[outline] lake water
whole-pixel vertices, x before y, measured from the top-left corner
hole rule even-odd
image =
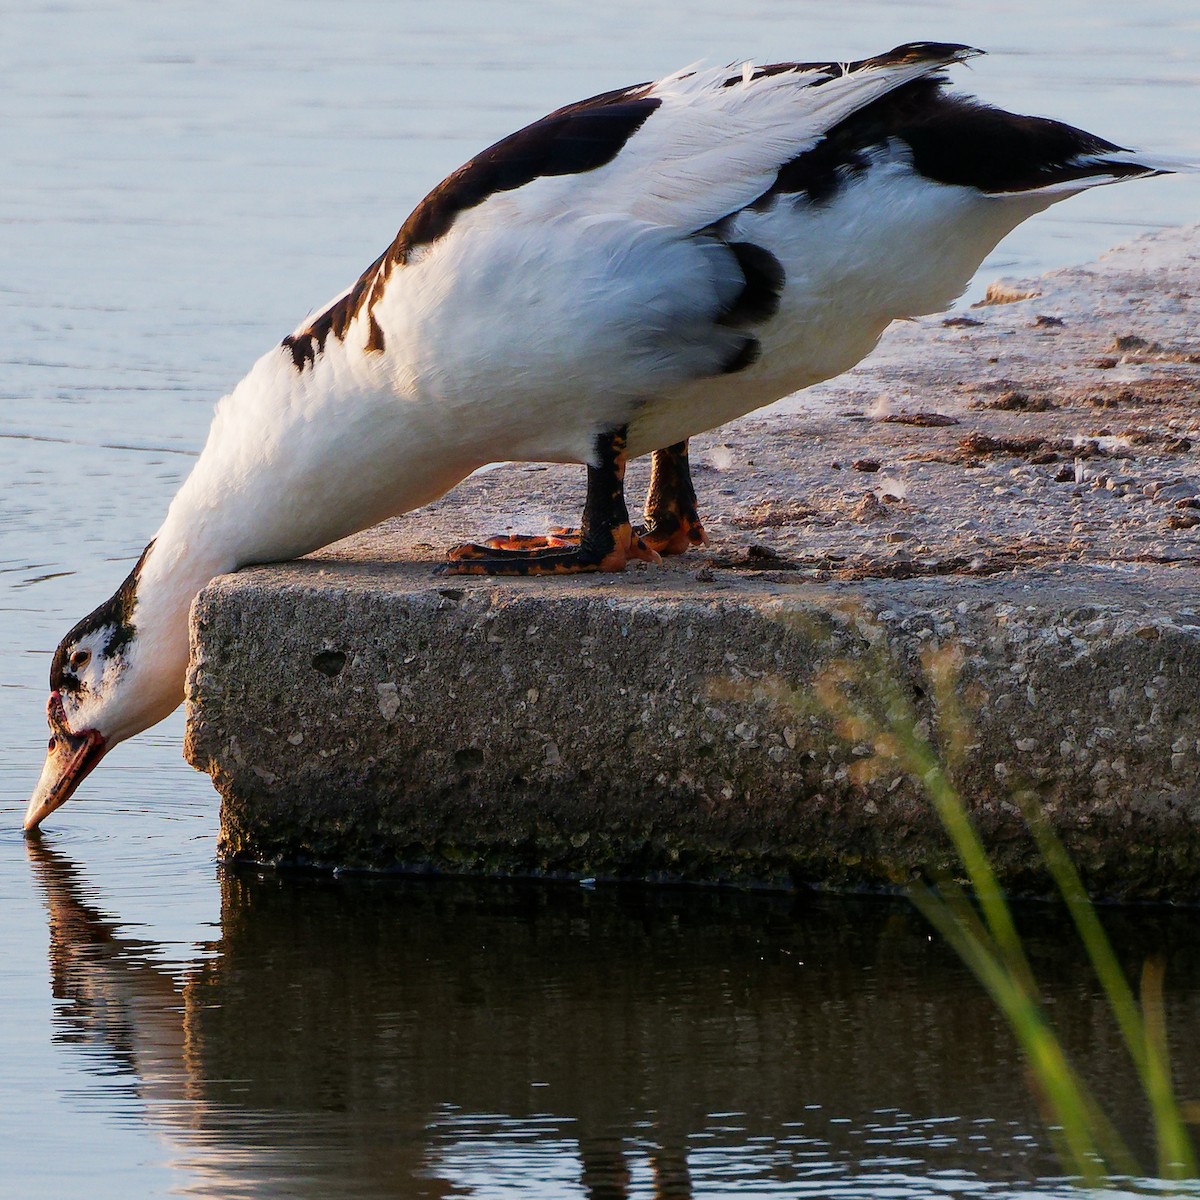
[[[915,38],[966,41],[993,51],[958,80],[996,103],[1071,120],[1121,142],[1199,158],[1200,19],[1190,3],[910,3],[607,4],[342,2],[243,5],[35,2],[2,6],[0,157],[0,884],[4,1019],[0,1026],[0,1194],[16,1196],[810,1196],[1055,1195],[1061,1190],[1009,1042],[970,982],[900,906],[428,884],[375,885],[225,876],[215,863],[216,794],[181,761],[179,716],[120,749],[50,823],[42,847],[27,851],[19,820],[45,746],[43,708],[50,651],[67,627],[112,591],[154,529],[204,437],[212,405],[261,352],[372,261],[425,190],[482,146],[561,103],[698,60],[860,57]],[[1085,260],[1138,231],[1198,218],[1200,179],[1171,179],[1096,191],[1026,225],[986,264],[979,281]],[[1079,967],[1049,925],[1043,956],[1073,1044],[1110,1096],[1121,1096],[1125,1068]],[[1171,952],[1172,1016],[1186,1078],[1196,1075],[1195,917],[1142,917],[1126,931],[1132,948],[1151,936]]]

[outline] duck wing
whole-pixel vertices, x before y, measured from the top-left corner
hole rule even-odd
[[[656,82],[613,91],[560,109],[486,149],[434,188],[405,221],[393,243],[344,294],[284,342],[298,373],[314,365],[332,334],[350,355],[389,359],[379,373],[436,402],[520,387],[531,425],[565,420],[532,398],[608,393],[622,401],[739,370],[760,356],[759,327],[782,308],[791,316],[775,325],[772,366],[778,395],[852,366],[892,318],[937,310],[959,293],[990,247],[1023,218],[1064,195],[1098,183],[1156,170],[1111,143],[1058,122],[1018,116],[944,93],[945,68],[980,53],[964,45],[920,42],[851,63],[795,63],[681,71]],[[832,354],[817,354],[802,338],[830,341],[808,316],[832,296],[848,307]],[[591,415],[608,420],[629,414],[620,404]],[[846,216],[837,202],[853,188],[857,196]],[[880,273],[903,250],[906,261]],[[995,199],[1030,195],[1028,204]]]
[[[687,232],[701,229],[752,203],[772,185],[783,166],[817,147],[830,132],[858,112],[907,85],[923,80],[941,86],[944,68],[982,52],[963,45],[913,43],[873,58],[850,63],[782,63],[758,68],[747,62],[732,75],[729,68],[680,71],[647,87],[641,103],[655,106],[609,161],[589,174],[534,180],[519,197],[529,213],[542,218],[581,206],[592,212],[621,212],[640,220]]]
[[[886,95],[922,79],[940,84],[942,68],[981,52],[957,44],[911,43],[876,57],[849,63],[795,63],[679,71],[659,81],[611,91],[559,109],[481,152],[431,191],[406,220],[389,248],[342,294],[283,341],[299,371],[313,365],[331,335],[344,340],[352,323],[363,319],[366,351],[383,349],[385,333],[373,313],[396,269],[416,264],[452,234],[481,234],[568,217],[580,219],[626,217],[633,226],[649,225],[687,235],[703,230],[769,192],[785,165],[817,147],[832,128]]]

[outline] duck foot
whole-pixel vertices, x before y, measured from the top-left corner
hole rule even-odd
[[[653,525],[633,526],[634,533],[640,537],[644,545],[662,557],[681,555],[693,546],[703,546],[708,544],[707,536],[694,508],[691,513],[657,512]],[[484,540],[482,546],[492,550],[523,551],[569,547],[579,544],[581,534],[578,528],[558,527],[550,529],[546,535],[510,534],[493,536]]]
[[[453,575],[475,574],[517,576],[622,571],[629,561],[637,560],[659,563],[662,558],[626,523],[606,531],[612,540],[606,550],[602,545],[567,542],[530,549],[504,545],[496,546],[495,542],[541,542],[546,539],[529,537],[494,538],[483,544],[466,543],[449,549],[445,573]]]
[[[690,513],[659,512],[640,530],[644,543],[664,557],[683,554],[693,546],[704,546],[708,544],[708,538],[694,506]]]
[[[492,536],[483,541],[482,546],[495,550],[506,550],[525,551],[539,549],[568,547],[579,544],[581,532],[578,528],[553,527],[544,535],[509,534]]]
[[[514,576],[621,571],[630,560],[661,562],[659,555],[632,529],[624,497],[624,477],[627,458],[625,427],[598,435],[595,446],[595,462],[587,464],[587,497],[578,534],[571,530],[554,530],[546,539],[519,535],[494,537],[484,544],[464,544],[450,549],[445,570],[448,574],[481,574]]]
[[[634,534],[641,538],[641,547],[663,557],[683,554],[692,547],[708,545],[708,539],[697,510],[695,491],[691,481],[687,441],[653,452],[651,478],[645,506],[645,525],[632,527]],[[480,545],[455,547],[450,553],[451,561],[465,561],[468,549],[475,558],[488,557],[484,551],[527,552],[574,547],[580,544],[582,532],[581,528],[553,527],[544,535],[511,534],[491,536]],[[635,551],[630,558],[647,557]]]

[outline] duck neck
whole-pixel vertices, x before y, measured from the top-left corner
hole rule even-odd
[[[400,404],[392,389],[340,382],[331,366],[320,387],[307,376],[297,376],[289,357],[276,350],[263,357],[229,397],[219,403],[205,449],[174,500],[139,569],[134,618],[143,663],[154,662],[154,680],[146,688],[160,692],[158,720],[182,701],[188,658],[188,615],[193,599],[216,576],[255,563],[291,560],[438,497],[480,464],[448,430],[412,415],[413,404]]]
[[[134,636],[129,671],[136,676],[136,691],[140,699],[137,725],[144,729],[168,716],[183,700],[189,653],[189,610],[194,598],[210,580],[238,565],[199,536],[182,537],[178,526],[169,515],[130,576],[135,598],[131,614]],[[122,739],[141,729],[122,731]]]

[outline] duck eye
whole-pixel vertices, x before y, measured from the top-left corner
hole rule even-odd
[[[56,737],[52,735],[49,739],[48,751],[53,751],[56,746]]]
[[[70,655],[69,664],[73,670],[77,670],[81,669],[87,665],[91,658],[91,651],[83,650],[77,650]]]

